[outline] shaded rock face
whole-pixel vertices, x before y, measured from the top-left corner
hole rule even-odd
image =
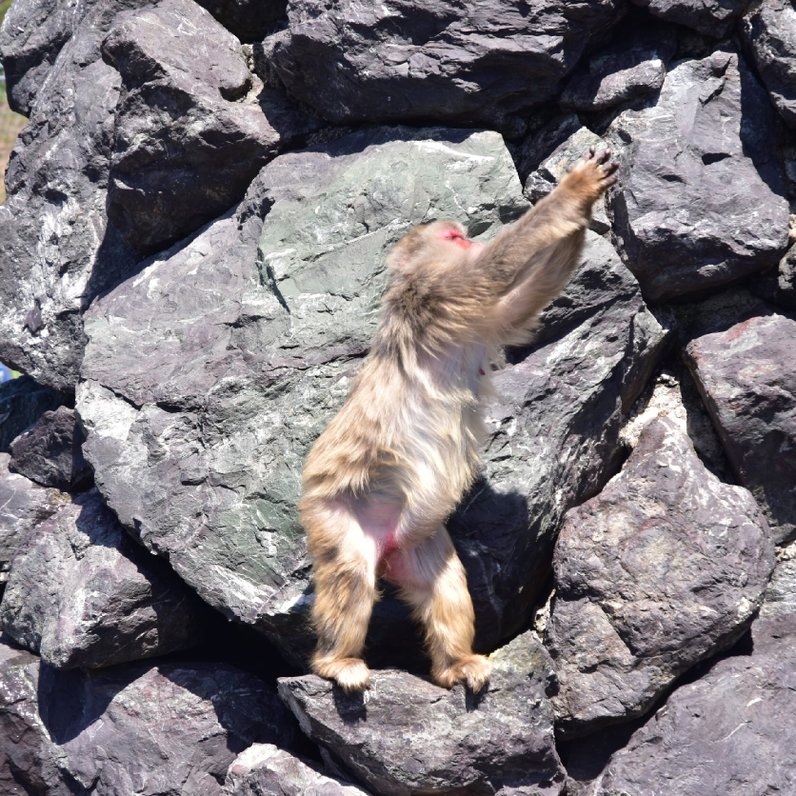
[[[0,792],[12,794],[244,794],[281,793],[632,794],[788,792],[796,777],[790,732],[795,552],[783,547],[764,599],[772,547],[793,538],[794,248],[787,251],[796,183],[792,114],[793,7],[779,0],[589,0],[577,3],[260,0],[15,0],[0,30],[0,51],[12,106],[31,117],[10,161],[0,216],[0,361],[28,375],[0,388],[0,608],[5,638],[37,653],[0,645]],[[358,699],[302,672],[312,644],[310,563],[296,511],[303,455],[346,397],[377,323],[389,247],[418,222],[450,216],[483,242],[547,194],[589,146],[614,150],[622,166],[619,182],[595,208],[579,271],[546,311],[532,344],[507,351],[486,410],[486,435],[479,478],[448,522],[474,598],[478,649],[492,655],[496,676],[483,696],[431,686],[417,630],[389,588],[375,608],[366,651],[375,687]]]
[[[796,494],[792,486],[796,481],[796,359],[793,354],[793,341],[796,334],[796,321],[776,314],[745,321],[724,332],[706,335],[693,341],[686,349],[687,362],[699,387],[730,461],[741,483],[749,488],[769,515],[775,540],[779,542],[796,536]]]
[[[513,793],[562,794],[564,776],[554,747],[552,710],[546,693],[555,685],[549,659],[541,644],[529,632],[517,638],[493,656],[494,671],[487,691],[478,697],[466,693],[460,685],[449,692],[420,678],[394,671],[373,672],[372,689],[363,696],[345,696],[337,688],[315,676],[281,679],[278,690],[295,715],[304,732],[319,742],[373,792],[381,794],[442,793],[482,794]]]
[[[666,417],[648,423],[624,469],[598,496],[567,513],[557,543],[553,562],[557,587],[546,638],[554,659],[562,690],[553,699],[561,730],[569,734],[585,734],[600,726],[644,713],[681,673],[700,660],[730,646],[746,630],[760,606],[775,559],[766,521],[748,490],[722,484],[701,463],[687,437]]]

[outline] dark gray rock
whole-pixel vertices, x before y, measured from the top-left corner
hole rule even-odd
[[[0,452],[8,452],[12,441],[36,423],[45,411],[57,409],[63,403],[63,396],[56,391],[39,384],[29,377],[23,376],[0,384]]]
[[[786,255],[780,262],[778,268],[767,274],[762,280],[757,280],[751,285],[751,289],[758,295],[764,298],[773,304],[786,310],[796,310],[796,247],[791,247]]]
[[[39,659],[26,652],[17,650],[0,641],[0,789],[5,796],[29,796],[33,794],[46,794],[50,796],[69,796],[75,792],[62,780],[59,770],[61,759],[58,748],[52,741],[38,711]]]
[[[556,591],[546,637],[562,688],[553,701],[560,730],[568,735],[585,734],[607,724],[643,715],[679,675],[701,660],[731,646],[748,627],[761,604],[775,558],[765,519],[751,496],[744,488],[725,485],[705,469],[688,439],[669,418],[657,418],[646,427],[622,472],[598,496],[567,513],[556,547],[554,562]]]
[[[198,0],[199,4],[209,11],[222,25],[243,41],[250,42],[259,42],[278,25],[287,21],[286,9],[288,0]]]
[[[104,56],[121,74],[123,87],[116,116],[109,196],[109,214],[129,242],[138,249],[153,252],[195,230],[237,203],[260,168],[277,153],[279,146],[313,127],[307,116],[290,109],[273,90],[266,90],[251,77],[240,41],[191,0],[165,0],[157,5],[122,13],[102,46]]]
[[[26,116],[30,115],[37,91],[46,78],[61,48],[74,32],[74,16],[71,4],[60,0],[17,0],[7,10],[0,28],[0,58],[3,64],[9,105],[13,110]]]
[[[0,452],[0,584],[5,583],[8,576],[9,564],[21,542],[35,527],[53,515],[69,502],[69,496],[56,490],[44,488],[24,477],[10,472],[8,468],[10,456]]]
[[[793,537],[796,532],[796,491],[792,488],[796,480],[796,360],[793,355],[793,341],[796,337],[796,322],[778,314],[743,321],[724,332],[706,335],[691,342],[686,349],[686,358],[738,479],[751,490],[769,517],[774,538],[779,542]]]
[[[755,646],[751,654],[741,654],[719,661],[701,678],[676,690],[650,721],[634,733],[626,747],[614,754],[606,770],[589,791],[590,796],[613,796],[620,793],[632,796],[697,793],[707,796],[748,796],[752,794],[790,793],[796,778],[796,748],[794,744],[792,716],[796,710],[796,646],[794,642],[794,623],[789,634],[755,633]]]
[[[52,17],[53,30],[61,25],[73,34],[61,47],[31,107],[30,123],[22,133],[10,161],[6,177],[7,199],[0,209],[0,360],[67,394],[73,392],[84,344],[80,314],[94,295],[120,279],[135,264],[133,254],[106,220],[107,176],[120,83],[119,74],[101,59],[100,43],[119,9],[147,2],[142,0],[95,0],[74,4],[65,0],[59,7],[70,20],[63,24],[58,14]],[[35,27],[35,20],[15,34],[24,39]],[[33,69],[32,82],[42,77]]]
[[[37,483],[65,491],[80,491],[91,485],[92,471],[82,454],[81,446],[85,436],[76,421],[74,410],[61,405],[57,410],[45,412],[29,430],[15,439],[11,446],[10,469]]]
[[[632,23],[614,37],[617,43],[592,55],[584,65],[576,70],[566,83],[560,99],[560,107],[585,112],[601,111],[620,105],[627,104],[657,93],[663,84],[667,66],[676,50],[676,36],[673,28],[659,22],[646,24],[634,18]]]
[[[544,114],[539,114],[544,120],[540,122],[537,118],[537,124],[530,130],[526,136],[518,141],[511,141],[507,143],[515,162],[520,179],[524,184],[532,171],[538,168],[541,162],[582,127],[579,117],[573,113],[554,113],[551,118],[544,119]]]
[[[58,668],[95,668],[164,654],[195,645],[202,637],[207,618],[202,606],[161,560],[148,554],[127,537],[95,490],[75,498],[21,542],[13,559],[10,576],[0,609],[0,619],[5,633],[18,644],[42,656],[42,660]]]
[[[373,672],[371,689],[363,695],[347,696],[329,682],[314,676],[280,679],[279,692],[296,716],[304,732],[324,748],[376,794],[404,796],[414,793],[441,794],[562,794],[564,773],[555,749],[551,710],[547,695],[554,682],[548,656],[537,639],[527,632],[491,656],[494,668],[489,688],[483,695],[473,696],[457,685],[451,692],[408,674],[389,670]]]
[[[741,59],[733,52],[717,51],[702,60],[683,62],[669,72],[655,106],[623,112],[612,124],[606,136],[620,153],[622,190],[613,191],[607,200],[614,228],[625,261],[638,278],[646,297],[660,300],[715,288],[777,264],[787,245],[788,209],[779,165],[774,161],[775,141],[772,113],[766,95]]]
[[[796,129],[796,10],[788,0],[762,0],[742,22],[741,33],[746,48],[749,52],[777,110],[790,128]]]
[[[648,9],[653,15],[670,22],[684,25],[710,37],[721,38],[730,33],[736,22],[750,4],[752,0],[631,0],[634,4]]]
[[[353,785],[343,783],[324,775],[297,757],[271,744],[254,744],[237,757],[228,770],[223,791],[224,796],[266,796],[271,793],[283,796],[367,796],[367,792]]]
[[[155,667],[121,666],[99,672],[59,672],[42,666],[38,687],[39,711],[52,741],[57,745],[64,779],[72,784],[73,791],[123,796],[134,793],[149,796],[221,795],[225,773],[237,754],[255,742],[278,742],[290,749],[296,736],[295,723],[272,691],[255,676],[218,662],[206,663],[161,664]]]
[[[349,0],[331,5],[320,0],[298,0],[288,5],[289,28],[271,42],[271,61],[288,92],[333,123],[433,123],[486,126],[514,133],[521,131],[527,111],[556,97],[559,82],[572,70],[590,41],[610,27],[621,14],[621,5],[613,0],[597,0],[585,3],[527,1],[459,3],[448,0],[420,3],[409,0],[395,0],[370,6]]]

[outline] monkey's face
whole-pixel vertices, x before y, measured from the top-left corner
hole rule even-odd
[[[411,272],[420,267],[432,266],[436,269],[441,268],[454,270],[475,260],[484,248],[483,244],[469,239],[463,226],[456,222],[448,220],[430,222],[416,227],[398,243],[389,258],[390,265],[400,271]]]

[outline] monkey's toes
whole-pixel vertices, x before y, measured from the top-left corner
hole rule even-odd
[[[347,693],[351,693],[366,690],[370,684],[370,672],[364,661],[359,658],[343,658],[339,659],[323,659],[315,660],[312,667],[316,674],[327,679],[333,680]]]
[[[450,688],[457,683],[462,682],[473,692],[480,692],[488,683],[492,667],[487,658],[481,655],[470,655],[457,661],[450,666],[434,674],[434,679],[442,686]]]

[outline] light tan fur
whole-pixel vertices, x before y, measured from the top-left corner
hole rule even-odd
[[[487,683],[491,666],[485,657],[473,654],[474,614],[464,570],[443,523],[474,479],[482,436],[481,404],[488,387],[488,375],[504,344],[526,342],[540,311],[563,289],[577,263],[593,203],[615,179],[609,153],[596,157],[592,149],[562,180],[558,187],[515,223],[504,228],[486,247],[465,240],[463,227],[449,220],[418,226],[405,236],[388,256],[393,275],[383,303],[383,315],[368,356],[343,407],[320,436],[306,459],[300,513],[313,562],[315,593],[312,616],[319,643],[311,661],[313,670],[351,692],[369,687],[369,671],[361,657],[379,576],[395,583],[424,628],[434,681],[448,688],[460,681],[477,692]]]

